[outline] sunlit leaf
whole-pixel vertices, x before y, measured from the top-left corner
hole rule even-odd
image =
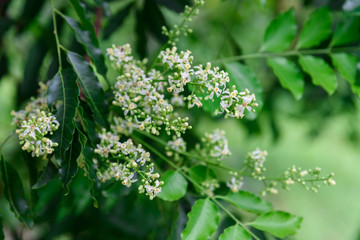
[[[255,228],[263,231],[268,232],[277,237],[283,238],[289,235],[295,235],[300,227],[302,221],[302,217],[295,216],[285,212],[279,211],[273,211],[264,214],[260,216],[254,221],[247,224]]]
[[[19,220],[23,222],[31,229],[33,222],[30,209],[28,204],[25,198],[25,196],[22,183],[18,173],[17,173],[15,169],[6,162],[2,155],[0,155],[0,169],[1,177],[3,184],[3,193],[8,202],[9,202],[10,208],[15,215]]]
[[[242,227],[239,225],[235,225],[225,229],[223,233],[220,235],[219,240],[236,240],[234,239],[243,240],[250,240],[252,239],[251,236],[248,231],[247,231]]]
[[[239,208],[253,213],[260,214],[271,211],[273,209],[271,204],[268,202],[253,194],[249,192],[243,191],[242,191],[235,192],[231,192],[224,196],[222,196],[218,197],[230,203]]]
[[[173,201],[177,200],[181,198],[186,194],[188,182],[186,180],[179,171],[167,170],[161,177],[161,181],[164,181],[164,185],[162,185],[162,189],[158,197],[164,200],[169,201]]]
[[[219,221],[219,211],[216,205],[208,199],[201,199],[196,201],[188,215],[189,220],[188,221],[185,229],[181,234],[181,239],[188,240],[204,240],[209,238],[213,233],[216,229]]]
[[[88,103],[94,115],[95,120],[100,126],[107,128],[108,124],[106,117],[107,109],[107,104],[105,100],[103,91],[97,79],[95,74],[92,70],[88,62],[82,57],[76,53],[68,51],[68,58],[70,63],[73,67],[78,77],[78,81],[80,84],[81,88],[85,95]]]
[[[332,29],[332,16],[330,10],[326,7],[322,7],[313,12],[310,17],[305,24],[301,32],[297,46],[297,48],[307,48],[311,47],[316,46],[326,39],[331,35]]]
[[[351,86],[352,89],[354,93],[356,93],[360,98],[360,86],[358,86],[357,79],[357,74],[358,70],[357,66],[359,61],[356,57],[350,54],[346,53],[335,53],[331,55],[331,56],[333,64],[339,72],[343,78],[347,80]]]
[[[83,30],[78,22],[68,16],[62,15],[62,16],[71,28],[75,34],[77,41],[83,45],[87,53],[95,65],[98,72],[105,77],[106,76],[106,72],[107,70],[105,64],[105,59],[103,54],[99,47],[95,45],[90,36],[90,32],[87,30]]]
[[[299,61],[300,64],[303,70],[311,76],[313,84],[316,85],[323,87],[329,94],[330,96],[336,90],[337,86],[337,80],[334,72],[330,66],[321,58],[312,56],[300,56]]]
[[[296,64],[286,58],[282,57],[275,57],[273,58],[268,58],[267,63],[272,69],[274,73],[278,78],[280,82],[283,87],[290,90],[296,99],[300,99],[304,91],[304,78],[301,71]]]
[[[293,8],[292,8],[287,11],[281,14],[274,19],[267,28],[265,34],[263,43],[260,51],[276,52],[286,50],[289,48],[292,42],[296,35],[297,29],[297,25],[295,19],[295,12]]]
[[[337,70],[339,71],[342,77],[348,81],[351,85],[355,83],[356,79],[357,69],[357,65],[359,61],[356,57],[347,53],[333,53],[335,54],[331,54],[332,61]]]
[[[50,107],[51,106],[59,105],[57,109],[56,118],[60,125],[58,130],[52,135],[51,140],[58,143],[58,147],[55,148],[55,156],[58,163],[61,166],[65,160],[65,153],[69,147],[72,141],[75,128],[74,118],[76,114],[76,109],[79,103],[78,97],[79,95],[79,90],[78,86],[76,82],[76,76],[72,70],[66,69],[56,74],[50,82],[48,89],[47,96],[47,101]]]
[[[360,30],[359,32],[360,24],[360,17],[358,16],[348,16],[350,17],[346,17],[343,21],[339,23],[336,29],[330,44],[330,46],[337,46],[352,43],[360,39]]]

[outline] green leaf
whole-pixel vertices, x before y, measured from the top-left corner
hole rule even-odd
[[[103,54],[99,47],[95,45],[90,36],[90,34],[88,30],[83,30],[80,25],[77,21],[67,16],[63,15],[62,16],[71,28],[75,34],[77,41],[83,45],[87,53],[95,65],[97,70],[102,76],[106,77],[106,74],[107,70],[105,64],[105,59]]]
[[[75,125],[74,120],[76,113],[76,109],[79,103],[78,97],[79,95],[79,90],[78,86],[76,82],[76,76],[72,70],[66,69],[56,74],[50,82],[48,89],[47,96],[47,101],[49,106],[56,105],[59,101],[61,105],[57,108],[56,118],[60,125],[58,130],[52,135],[51,140],[58,143],[58,147],[56,147],[55,152],[55,156],[58,163],[61,166],[66,159],[64,154],[69,147],[73,139],[73,135],[75,130]]]
[[[301,32],[297,46],[297,48],[308,48],[319,45],[323,41],[327,39],[332,33],[332,16],[330,10],[326,7],[322,7],[313,12],[310,17],[305,24]]]
[[[96,47],[99,47],[99,43],[97,38],[95,32],[93,25],[89,20],[86,14],[85,6],[78,0],[69,0],[69,1],[76,13],[80,20],[81,24],[83,28],[89,31],[90,37],[92,41]]]
[[[59,169],[59,176],[63,186],[66,191],[66,196],[69,192],[69,185],[77,173],[78,169],[78,167],[77,160],[81,153],[83,149],[79,138],[82,137],[82,138],[86,136],[82,135],[80,136],[77,130],[75,130],[73,141],[69,148],[65,153],[66,161],[64,161],[62,165]]]
[[[296,99],[300,99],[301,98],[304,91],[304,79],[301,71],[296,64],[286,58],[282,57],[276,57],[272,58],[267,58],[267,63],[272,69],[283,87],[290,90]]]
[[[88,62],[84,60],[84,58],[74,52],[68,51],[68,58],[69,62],[73,67],[78,77],[78,81],[81,87],[81,89],[84,93],[87,99],[87,103],[88,103],[94,115],[94,118],[97,123],[103,127],[107,129],[108,123],[106,117],[107,109],[107,105],[104,97],[104,93],[97,79],[95,74],[92,70]]]
[[[0,214],[0,240],[4,240],[5,237],[3,231],[2,217]]]
[[[225,229],[223,233],[220,235],[219,240],[237,240],[235,239],[242,240],[250,240],[252,239],[251,236],[248,231],[247,231],[242,227],[238,225],[234,225]]]
[[[10,204],[10,208],[17,218],[24,223],[31,229],[33,222],[30,209],[28,204],[25,198],[23,187],[21,180],[18,174],[15,169],[6,162],[2,155],[0,155],[0,170],[1,176],[3,183],[3,191],[5,197]]]
[[[86,138],[84,134],[79,130],[78,132],[79,134],[79,139],[83,149],[83,158],[85,166],[87,173],[87,178],[89,179],[90,183],[90,195],[94,202],[94,207],[98,207],[98,199],[100,195],[100,184],[99,180],[97,176],[97,167],[93,161],[94,157],[94,152]]]
[[[358,73],[357,65],[359,61],[356,57],[350,54],[344,53],[335,53],[331,55],[331,56],[333,64],[339,72],[343,78],[347,80],[350,84],[353,92],[357,94],[360,98],[360,88],[357,82],[357,71]]]
[[[254,221],[247,224],[255,228],[263,231],[268,232],[277,237],[282,238],[289,235],[295,235],[300,227],[302,221],[302,217],[295,216],[290,214],[286,212],[278,211],[273,211],[264,214],[260,216]]]
[[[273,20],[267,28],[265,33],[264,40],[263,44],[260,51],[277,52],[287,50],[290,46],[292,42],[296,35],[297,29],[297,25],[295,19],[295,12],[293,8],[292,8],[287,11],[281,14],[275,19]]]
[[[206,180],[216,178],[216,176],[215,172],[211,169],[202,165],[198,165],[189,169],[189,176],[200,185]],[[194,186],[197,192],[201,193],[202,191],[196,186]]]
[[[99,142],[99,137],[96,131],[96,125],[93,120],[91,116],[90,111],[84,110],[84,108],[88,109],[89,108],[87,104],[83,103],[80,104],[83,104],[78,106],[78,110],[80,114],[81,118],[81,124],[84,130],[88,136],[90,140],[93,147],[95,147]]]
[[[360,17],[358,16],[350,16],[345,18],[345,20],[339,23],[336,29],[330,44],[330,46],[334,47],[335,46],[343,45],[355,42],[360,39],[360,30],[359,32],[360,24]]]
[[[229,73],[230,83],[229,81],[229,86],[235,85],[238,90],[238,91],[242,91],[246,89],[247,89],[252,93],[254,93],[256,97],[256,101],[259,105],[256,109],[256,111],[260,111],[263,104],[262,95],[263,93],[261,85],[256,76],[252,71],[252,70],[245,65],[238,62],[231,62],[233,63],[229,63],[225,64],[226,71]],[[249,119],[253,119],[256,117],[256,113],[250,112],[244,117]]]
[[[300,56],[299,61],[300,64],[303,70],[311,76],[313,84],[316,85],[323,87],[328,93],[330,96],[336,90],[337,86],[337,80],[334,72],[330,66],[322,59],[318,57],[310,56]]]
[[[129,14],[134,4],[134,2],[130,2],[127,6],[121,9],[115,14],[110,16],[108,22],[103,31],[103,37],[104,39],[108,39],[115,30],[121,27],[124,21]]]
[[[38,189],[44,186],[55,178],[58,172],[58,170],[54,164],[49,160],[47,165],[45,169],[42,173],[39,179],[36,184],[31,188],[33,189]]]
[[[273,209],[272,205],[268,202],[253,194],[249,192],[243,191],[239,191],[235,193],[230,191],[227,195],[218,197],[232,204],[237,207],[246,211],[258,214],[260,214],[271,211]]]
[[[216,205],[208,199],[201,199],[196,201],[188,215],[189,219],[186,226],[184,230],[181,234],[181,239],[192,240],[204,240],[209,238],[213,233],[216,229],[219,221],[219,211]]]
[[[335,54],[331,54],[331,56],[333,64],[339,72],[344,79],[346,79],[352,86],[356,81],[357,69],[357,65],[359,61],[356,57],[347,53],[333,53]]]
[[[169,201],[173,201],[177,200],[181,198],[186,194],[188,182],[186,180],[179,171],[168,170],[162,175],[161,180],[164,181],[164,185],[162,185],[162,189],[158,197],[164,200]]]

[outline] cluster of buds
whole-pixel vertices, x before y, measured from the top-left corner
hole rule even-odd
[[[131,139],[128,139],[124,142],[120,142],[120,137],[112,132],[107,132],[104,128],[102,132],[103,133],[99,134],[101,140],[94,152],[101,156],[103,160],[101,165],[99,165],[97,175],[102,182],[106,182],[107,180],[114,179],[121,182],[124,186],[129,187],[138,180],[139,175],[142,179],[141,184],[139,188],[139,192],[142,193],[146,192],[150,199],[153,199],[161,190],[162,182],[158,180],[160,176],[158,173],[154,173],[154,166],[150,159],[150,153],[145,151],[140,144],[136,146]]]
[[[22,149],[32,153],[32,156],[38,157],[42,155],[46,158],[46,156],[54,151],[53,147],[56,147],[58,144],[52,141],[45,136],[49,134],[52,135],[54,131],[58,130],[59,124],[55,117],[50,113],[46,114],[45,112],[38,109],[35,114],[31,113],[28,117],[27,116],[28,120],[23,120],[20,125],[16,132],[19,136],[21,146],[22,144]]]
[[[225,138],[225,133],[223,130],[215,129],[212,134],[208,133],[205,133],[203,138],[202,136],[201,141],[201,146],[197,144],[197,149],[203,157],[210,157],[217,160],[218,161],[220,161],[227,157],[231,155],[231,153],[228,147],[228,142],[226,136]]]
[[[311,169],[303,170],[299,167],[292,166],[291,168],[287,169],[284,173],[284,180],[281,182],[284,189],[289,190],[289,186],[294,184],[297,183],[304,187],[307,190],[311,190],[317,193],[319,188],[322,186],[318,183],[322,183],[329,186],[334,186],[336,183],[334,179],[333,180],[334,173],[330,173],[327,177],[322,177],[320,176],[321,172],[321,168],[317,167],[313,169]]]
[[[208,179],[207,179],[201,183],[201,185],[205,190],[206,191],[201,193],[204,194],[206,193],[211,195],[212,196],[213,196],[213,192],[218,188],[220,187],[219,180],[214,178],[210,178]]]
[[[46,100],[46,96],[47,86],[44,84],[40,82],[39,85],[40,87],[39,92],[39,96],[36,98],[32,97],[29,102],[26,106],[24,110],[14,111],[10,112],[13,117],[13,124],[20,126],[23,121],[27,121],[29,120],[31,116],[36,116],[38,110],[47,112],[48,108]]]
[[[250,111],[254,111],[254,107],[259,106],[255,101],[255,95],[250,93],[246,88],[244,91],[238,91],[234,85],[229,88],[228,86],[230,79],[227,72],[221,70],[217,67],[212,67],[211,63],[207,63],[205,67],[201,64],[197,66],[192,66],[193,58],[190,51],[182,52],[178,53],[176,47],[160,52],[159,57],[161,61],[174,73],[167,75],[169,86],[167,89],[170,93],[173,91],[177,93],[184,92],[185,90],[184,85],[190,85],[193,91],[200,93],[201,97],[199,97],[195,94],[189,95],[183,99],[188,101],[188,107],[190,108],[194,106],[200,107],[203,105],[202,101],[213,101],[216,97],[220,103],[215,112],[215,114],[225,114],[225,117],[243,118],[245,114],[245,110]]]
[[[192,18],[198,15],[200,13],[199,12],[198,8],[204,5],[204,0],[195,0],[194,2],[194,6],[191,7],[186,5],[185,8],[184,13],[181,14],[184,18],[181,24],[179,25],[174,25],[174,29],[167,29],[164,25],[162,28],[162,33],[169,38],[168,43],[168,44],[175,45],[178,40],[179,42],[179,36],[182,32],[186,37],[187,34],[192,32],[192,30],[188,25],[187,23],[192,21]]]

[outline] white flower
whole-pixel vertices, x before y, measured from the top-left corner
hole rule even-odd
[[[233,192],[238,192],[241,188],[243,186],[243,182],[236,179],[236,177],[232,177],[230,181],[226,182],[226,184],[230,189]]]

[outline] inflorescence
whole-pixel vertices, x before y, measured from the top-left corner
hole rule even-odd
[[[104,128],[102,132],[103,133],[99,134],[101,142],[97,146],[94,152],[101,156],[102,164],[98,164],[98,172],[97,172],[99,179],[103,182],[112,179],[119,181],[126,187],[130,187],[133,183],[138,181],[139,177],[142,179],[138,189],[140,194],[145,192],[151,200],[159,193],[161,192],[161,186],[163,182],[158,180],[160,176],[158,173],[154,173],[154,163],[151,163],[150,157],[150,153],[145,151],[140,144],[136,146],[130,138],[123,142],[120,142],[120,138],[118,135],[111,132],[107,132]],[[96,164],[99,161],[95,160]]]
[[[42,156],[45,160],[49,154],[53,153],[54,149],[58,144],[55,142],[53,142],[46,136],[51,135],[58,129],[59,123],[53,115],[49,111],[46,102],[46,92],[47,88],[45,84],[40,84],[40,93],[38,98],[32,98],[30,102],[26,106],[25,110],[21,110],[17,112],[13,111],[10,113],[13,117],[13,124],[17,125],[16,133],[19,135],[20,144],[22,145],[22,149],[25,151],[31,152],[32,157],[37,157]]]
[[[173,109],[177,106],[182,106],[187,102],[188,109],[194,106],[200,107],[203,106],[203,101],[213,101],[215,97],[221,100],[215,114],[225,113],[225,117],[231,117],[242,118],[245,114],[245,108],[249,111],[254,111],[253,107],[258,106],[255,102],[255,95],[250,93],[246,88],[244,91],[238,91],[235,86],[228,87],[229,79],[228,73],[216,67],[211,68],[211,64],[208,62],[205,68],[201,65],[193,66],[193,58],[190,51],[182,52],[178,53],[175,46],[171,50],[161,51],[159,55],[162,65],[159,69],[153,69],[147,70],[144,61],[137,61],[131,55],[131,48],[129,44],[121,46],[114,46],[107,49],[107,54],[109,58],[120,73],[114,86],[114,96],[113,105],[120,107],[123,112],[123,115],[115,119],[117,129],[124,134],[131,134],[134,128],[148,132],[158,136],[163,126],[169,136],[173,131],[179,138],[187,129],[191,129],[187,117],[182,117]],[[192,93],[184,97],[186,91],[185,86],[190,85]],[[195,94],[200,92],[202,96]]]

